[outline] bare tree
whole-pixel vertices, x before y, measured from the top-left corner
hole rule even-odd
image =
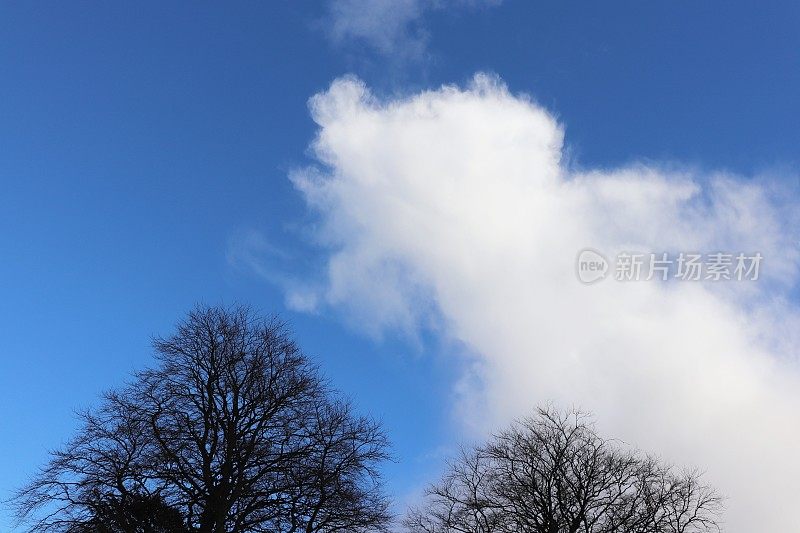
[[[463,450],[458,458],[451,462],[443,479],[428,489],[425,505],[411,511],[403,523],[411,533],[702,533],[719,531],[720,497],[709,487],[701,483],[699,474],[694,471],[678,471],[658,461],[598,436],[588,416],[578,411],[562,412],[552,409],[540,409],[536,416],[525,419],[493,437],[487,445]]]
[[[138,373],[132,383],[122,390],[107,393],[99,409],[82,414],[83,428],[66,447],[53,453],[51,462],[14,498],[18,518],[33,532],[81,533],[86,532],[153,533],[162,532],[235,533],[242,532],[309,533],[384,529],[389,521],[388,502],[383,493],[378,467],[387,457],[388,442],[378,422],[355,414],[349,403],[330,390],[278,320],[261,320],[246,309],[197,308],[181,323],[173,336],[154,340],[159,366]]]

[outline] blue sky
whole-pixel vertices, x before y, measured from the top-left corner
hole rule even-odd
[[[152,2],[123,3],[7,2],[0,5],[0,233],[0,330],[4,343],[0,363],[0,405],[4,405],[0,446],[0,498],[22,483],[74,429],[73,410],[93,404],[99,392],[122,382],[130,371],[150,363],[150,336],[169,333],[174,322],[196,303],[248,303],[258,309],[282,314],[337,387],[354,397],[363,410],[382,418],[394,443],[397,462],[386,469],[391,490],[402,500],[426,482],[463,432],[453,415],[454,386],[464,370],[449,359],[464,339],[425,328],[413,335],[390,330],[376,337],[363,333],[336,304],[305,313],[286,308],[285,288],[229,261],[231,244],[243,235],[257,235],[274,251],[259,258],[268,272],[289,272],[293,279],[319,279],[330,255],[314,235],[319,217],[288,179],[294,170],[319,163],[308,147],[318,130],[306,102],[344,74],[356,74],[379,98],[390,99],[449,84],[466,85],[476,72],[497,73],[513,94],[526,93],[563,124],[568,165],[578,169],[610,169],[636,161],[731,172],[747,183],[767,176],[794,188],[800,141],[800,6],[795,2],[530,2],[507,0],[498,5],[465,6],[456,1],[434,9],[421,2],[388,51],[377,49],[370,35],[331,37],[331,4],[314,2],[178,3]],[[0,530],[9,527],[9,515],[0,513]]]

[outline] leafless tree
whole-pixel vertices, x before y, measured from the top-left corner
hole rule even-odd
[[[178,532],[217,533],[261,532],[282,533],[335,533],[385,529],[390,519],[378,469],[387,456],[388,443],[378,422],[355,414],[350,404],[332,391],[277,320],[262,320],[246,309],[197,308],[179,325],[174,336],[154,340],[159,365],[141,372],[124,389],[107,393],[100,408],[82,414],[83,428],[67,446],[53,453],[51,461],[13,499],[20,522],[36,533],[143,533]]]
[[[492,438],[487,445],[463,450],[458,458],[451,462],[443,479],[428,489],[424,506],[411,511],[403,523],[411,533],[700,533],[721,531],[718,520],[722,499],[709,487],[701,483],[699,473],[692,471],[678,471],[653,458],[627,449],[617,442],[603,439],[596,432],[588,416],[578,411],[562,412],[550,408],[539,410],[536,416],[522,420]]]

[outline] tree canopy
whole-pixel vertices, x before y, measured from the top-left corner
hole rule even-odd
[[[384,529],[389,522],[388,501],[382,489],[379,464],[388,458],[388,442],[380,425],[371,418],[357,415],[348,401],[330,389],[278,319],[261,319],[246,308],[199,307],[187,315],[173,335],[153,341],[158,364],[136,374],[129,386],[106,393],[100,407],[82,413],[82,428],[66,446],[53,452],[51,460],[13,499],[18,517],[35,533],[158,533],[162,532],[235,533],[241,532],[306,533]]]
[[[675,469],[659,461],[599,436],[587,415],[577,411],[561,412],[549,408],[539,410],[536,415],[522,420],[496,435],[484,445],[462,450],[461,455],[451,462],[442,480],[428,488],[424,505],[410,512],[404,523],[410,533],[705,533],[719,530],[718,517],[722,501],[714,490],[702,483],[698,472]]]

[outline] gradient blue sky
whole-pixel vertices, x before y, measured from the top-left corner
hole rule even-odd
[[[417,488],[441,462],[439,450],[454,445],[449,399],[454,376],[436,339],[370,338],[354,330],[331,309],[312,315],[287,311],[281,290],[225,259],[229,243],[244,232],[258,231],[280,252],[274,259],[312,276],[322,263],[305,230],[313,220],[286,177],[290,170],[309,163],[307,147],[316,131],[305,102],[346,72],[357,74],[378,93],[393,94],[468,80],[476,71],[496,71],[514,92],[527,92],[565,123],[570,157],[575,165],[606,168],[637,160],[669,161],[748,174],[797,168],[800,131],[800,5],[796,2],[588,2],[507,0],[497,7],[432,10],[413,23],[428,37],[423,54],[394,60],[358,41],[331,42],[326,29],[332,24],[325,4],[314,2],[132,2],[3,2],[0,7],[0,329],[3,346],[0,355],[0,499],[5,499],[75,429],[73,410],[92,404],[100,391],[123,381],[130,371],[150,363],[150,336],[169,333],[176,319],[196,303],[248,303],[258,309],[282,314],[337,387],[353,396],[362,409],[382,418],[395,444],[396,463],[386,468],[391,490],[400,497]],[[8,513],[1,511],[0,530],[9,528]]]

